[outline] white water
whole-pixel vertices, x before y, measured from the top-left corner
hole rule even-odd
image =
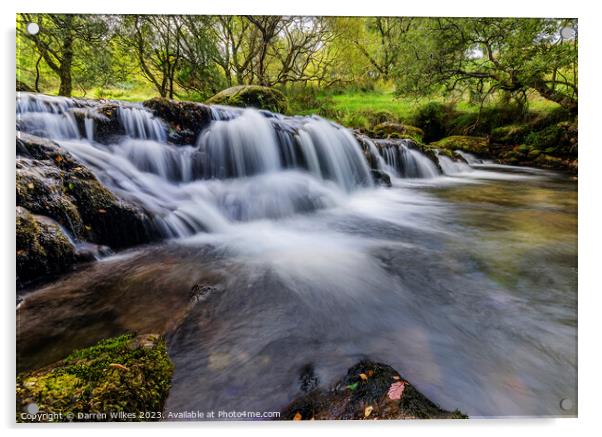
[[[254,110],[211,107],[213,121],[192,145],[167,145],[167,127],[141,106],[121,104],[119,116],[126,134],[104,145],[96,140],[93,122],[85,122],[81,133],[71,112],[78,104],[75,100],[23,94],[17,104],[20,129],[51,138],[87,164],[112,191],[148,209],[166,237],[179,237],[176,246],[215,250],[218,268],[228,271],[224,291],[213,306],[197,305],[169,345],[176,368],[167,407],[174,410],[197,409],[276,410],[298,394],[297,369],[311,361],[324,385],[341,377],[347,368],[365,356],[391,364],[434,401],[449,409],[458,408],[471,415],[572,415],[576,410],[560,411],[559,400],[576,397],[576,314],[570,209],[561,213],[565,196],[539,173],[503,173],[475,161],[472,167],[439,157],[439,166],[405,142],[367,142],[378,169],[392,174],[393,189],[374,186],[363,150],[348,130],[317,117],[287,117]],[[189,290],[196,272],[205,268],[207,260],[187,254],[184,261],[170,258],[164,266],[170,280],[136,284],[131,274],[151,264],[167,243],[149,250],[147,257],[117,255],[101,264],[119,287],[121,278],[145,289]],[[57,322],[59,333],[49,332],[48,348],[62,335],[95,333],[95,326],[69,324],[77,315],[70,313]],[[90,275],[87,290],[101,289],[106,280]],[[555,219],[554,232],[565,229],[564,240],[542,231]],[[71,278],[52,286],[60,294]]]
[[[151,213],[157,226],[166,237],[182,237],[200,232],[222,230],[235,222],[265,219],[280,219],[340,204],[350,193],[373,187],[370,169],[360,146],[349,130],[318,117],[286,117],[264,111],[223,107],[211,108],[213,122],[199,134],[196,144],[175,146],[167,143],[167,126],[141,105],[120,104],[117,115],[126,135],[115,137],[109,145],[95,141],[96,121],[104,116],[95,112],[94,103],[76,101],[72,99],[21,93],[17,105],[19,130],[52,139],[90,166],[105,185],[119,195],[137,203]],[[370,152],[376,159],[378,168],[396,177],[415,178],[430,178],[438,176],[440,172],[431,160],[401,141],[396,145],[377,148],[372,141],[368,141]],[[84,111],[83,125],[80,133],[73,111]]]

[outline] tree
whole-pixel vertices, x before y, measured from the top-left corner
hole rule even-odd
[[[106,35],[107,28],[101,16],[69,14],[18,14],[17,32],[19,36],[32,42],[39,56],[58,77],[60,81],[58,95],[71,96],[73,85],[73,67],[80,58],[79,54],[83,48],[98,45]],[[27,23],[37,23],[40,29],[38,34],[34,35],[27,33],[26,29]],[[39,61],[36,65],[37,76],[35,81],[39,80]]]
[[[365,24],[366,32],[361,40],[357,37],[353,40],[355,45],[376,71],[376,75],[385,80],[389,79],[395,67],[398,63],[399,56],[403,49],[407,35],[411,27],[414,18],[410,17],[375,17],[365,19]]]
[[[154,87],[162,97],[174,98],[176,74],[183,59],[182,46],[182,31],[183,23],[181,17],[166,15],[132,15],[123,17],[121,24],[122,28],[118,32],[118,37],[124,47],[133,51],[136,57],[141,73]]]
[[[439,90],[444,86],[446,90],[471,90],[477,92],[485,98],[499,91],[513,96],[525,103],[527,91],[534,90],[546,99],[554,101],[572,113],[577,111],[577,20],[476,18],[439,18],[434,19],[423,19],[407,40],[413,42],[405,46],[398,68],[397,88],[400,93],[415,92],[422,93]],[[563,28],[575,30],[570,32],[562,31]]]

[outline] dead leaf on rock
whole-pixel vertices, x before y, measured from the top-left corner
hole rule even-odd
[[[392,400],[397,400],[401,399],[405,386],[404,382],[399,381],[392,384],[389,389],[388,393],[388,397]]]
[[[362,373],[359,374],[359,375],[362,380],[366,381],[368,378],[368,376],[366,374]]]
[[[302,420],[302,416],[300,412],[298,411],[297,411],[293,418],[294,421],[298,421]]]
[[[364,411],[364,416],[366,417],[370,416],[371,412],[372,414],[373,408],[372,406],[367,406]]]

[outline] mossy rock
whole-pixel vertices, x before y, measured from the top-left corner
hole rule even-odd
[[[65,150],[52,141],[23,133],[18,133],[16,143],[16,204],[42,219],[52,219],[54,225],[49,227],[52,230],[60,225],[80,243],[90,242],[87,248],[107,251],[106,245],[112,248],[123,248],[152,241],[160,236],[149,215],[137,206],[117,197],[100,183],[91,171]],[[32,267],[21,264],[17,271],[21,286],[26,282],[41,279],[41,276],[65,271],[66,267],[56,266],[51,251],[36,250],[36,260],[32,260]],[[90,260],[90,251],[86,249],[87,254],[76,252],[78,261]],[[70,257],[66,257],[62,265],[68,266],[72,264]],[[29,230],[33,233],[37,228],[25,227],[22,231]],[[28,239],[35,239],[37,234],[31,234]],[[51,257],[44,261],[44,256]],[[81,244],[82,249],[87,244]]]
[[[523,142],[530,129],[528,125],[524,124],[515,124],[513,125],[508,125],[499,127],[492,130],[491,135],[491,142],[508,145],[512,145],[519,144]]]
[[[162,119],[168,124],[169,128],[168,140],[175,144],[190,144],[194,143],[199,132],[211,122],[211,109],[206,105],[194,102],[169,100],[165,98],[154,98],[144,102],[143,105],[152,111],[154,115]]]
[[[489,152],[489,146],[487,138],[483,137],[465,136],[461,136],[450,136],[430,144],[430,146],[440,149],[459,150],[480,155],[487,155]]]
[[[17,403],[17,422],[56,421],[145,421],[160,420],[164,404],[170,389],[173,366],[167,354],[165,342],[159,336],[150,334],[136,337],[126,335],[102,341],[94,346],[76,351],[63,360],[45,368],[18,375],[16,391]],[[27,415],[36,412],[37,416]],[[147,413],[144,417],[138,413]]]
[[[267,110],[278,113],[286,113],[288,109],[288,105],[286,97],[279,91],[273,88],[254,85],[240,85],[223,90],[207,100],[206,104],[217,104],[241,107],[252,107]]]
[[[389,122],[385,122],[377,125],[371,130],[372,135],[378,138],[393,138],[404,139],[408,138],[421,143],[424,136],[424,132],[422,129],[412,126],[404,124]]]
[[[58,224],[44,217],[33,215],[27,209],[17,206],[16,211],[16,259],[17,283],[23,284],[45,275],[54,275],[66,272],[72,267],[76,260],[75,249]]]
[[[385,364],[364,360],[349,369],[347,375],[327,390],[317,388],[317,379],[311,366],[306,366],[302,371],[300,389],[306,393],[293,401],[281,412],[280,420],[332,420],[423,419],[431,418],[452,419],[462,419],[468,417],[459,411],[445,411],[428,399],[391,367]],[[391,389],[398,391],[399,396],[389,395]]]

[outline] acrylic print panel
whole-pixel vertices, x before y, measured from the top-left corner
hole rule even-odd
[[[164,421],[458,418],[525,416],[572,417],[577,416],[577,19],[96,15],[17,14],[16,112],[17,421]]]

